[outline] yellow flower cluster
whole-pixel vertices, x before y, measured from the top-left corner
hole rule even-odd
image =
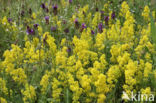
[[[23,98],[24,103],[28,103],[33,102],[37,99],[36,98],[35,88],[31,85],[26,84],[25,86],[25,90],[21,90],[21,94],[22,93],[24,97]]]
[[[0,98],[0,103],[9,103],[6,101],[7,100],[1,97]]]
[[[7,90],[5,79],[4,81],[1,77],[0,80],[0,91],[6,95],[8,95],[8,88]]]
[[[144,12],[143,10],[142,15],[146,21],[149,21],[150,19],[150,10],[148,6],[145,6],[144,8]]]
[[[41,92],[42,90],[42,92],[44,95],[46,91],[49,84],[51,84],[49,82],[49,78],[50,76],[48,71],[42,78],[40,82],[40,84],[42,87]]]

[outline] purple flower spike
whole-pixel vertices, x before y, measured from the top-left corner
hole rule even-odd
[[[34,24],[34,28],[37,28],[39,25],[40,24]]]
[[[35,33],[35,31],[28,26],[27,25],[27,30],[26,31],[28,35],[34,35]]]
[[[57,12],[58,6],[56,5],[53,6],[53,11],[54,15],[57,15]]]
[[[75,26],[78,30],[79,26],[79,23],[77,19],[75,19],[74,23],[75,21]]]
[[[84,28],[88,28],[87,27],[84,22],[82,25],[83,30]]]
[[[97,9],[96,7],[96,11],[99,11],[98,7]]]
[[[109,16],[106,16],[104,19],[106,24],[108,24],[109,18]]]
[[[104,32],[103,31],[103,24],[101,23],[99,23],[98,28],[100,33]]]
[[[92,30],[91,29],[91,34],[95,35],[94,34],[96,33]]]
[[[104,14],[104,11],[102,10],[99,12],[102,14]]]
[[[49,16],[45,16],[45,20],[49,20]]]
[[[78,19],[75,19],[74,23],[75,21],[75,23],[78,22]]]
[[[114,12],[111,14],[111,18],[114,19],[115,19],[115,12]]]
[[[45,20],[48,25],[49,23],[49,16],[45,16]]]
[[[44,3],[42,3],[41,6],[41,8],[45,9],[46,7]]]
[[[80,32],[81,32],[86,28],[88,27],[84,24],[86,23],[83,23],[81,27]]]
[[[51,27],[51,31],[54,32],[58,29],[55,27]]]
[[[11,23],[12,21],[12,19],[10,18],[8,18],[8,22]]]
[[[64,30],[65,33],[69,33],[69,29],[67,28],[65,29]]]
[[[72,0],[69,0],[69,3],[72,3]]]
[[[69,46],[67,49],[68,54],[69,53],[71,52],[71,48]]]
[[[56,4],[55,6],[54,4],[53,9],[57,10],[58,6]]]

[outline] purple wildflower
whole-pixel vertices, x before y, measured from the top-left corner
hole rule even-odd
[[[12,21],[12,19],[10,18],[8,18],[8,22],[11,23]]]
[[[69,29],[67,28],[65,29],[64,30],[65,33],[69,33]]]
[[[39,25],[40,24],[34,24],[34,28],[37,28]]]
[[[111,18],[114,19],[115,19],[115,12],[114,12],[111,14]]]
[[[71,52],[71,48],[69,46],[67,49],[68,54],[69,53]]]
[[[52,32],[54,32],[58,29],[56,27],[52,26],[51,29]]]
[[[82,25],[83,30],[84,28],[88,28],[87,27],[84,22]]]
[[[46,34],[44,40],[43,38],[43,43],[46,44],[47,36]]]
[[[91,34],[95,35],[94,34],[96,33],[92,30],[91,29]]]
[[[46,7],[44,3],[42,3],[41,6],[41,8],[45,9]]]
[[[104,17],[104,11],[102,10],[100,11],[101,15],[102,20]]]
[[[72,0],[69,0],[69,3],[72,3]]]
[[[96,11],[99,11],[98,7],[97,9],[96,7]]]
[[[106,24],[108,24],[109,18],[109,16],[106,16],[104,19]]]
[[[80,33],[81,32],[86,28],[88,27],[84,24],[86,23],[83,23],[81,27]]]
[[[77,19],[75,19],[74,23],[75,21],[75,26],[78,30],[79,26],[79,23]]]
[[[102,10],[99,12],[102,14],[104,14],[104,11]]]
[[[34,35],[35,33],[35,31],[28,26],[27,25],[27,30],[26,31],[28,35]]]
[[[48,25],[49,23],[49,16],[45,16],[45,20]]]
[[[99,23],[98,28],[100,33],[104,32],[103,31],[103,24],[101,23]]]
[[[53,11],[54,15],[57,15],[57,12],[58,6],[56,5],[53,6]]]

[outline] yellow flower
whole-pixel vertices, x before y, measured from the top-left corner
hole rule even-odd
[[[132,62],[134,61],[130,60],[129,61],[126,68],[125,73],[125,81],[126,79],[125,83],[131,85],[135,85],[136,83],[135,74],[137,70],[137,62]]]
[[[36,19],[36,15],[33,11],[32,16],[33,17],[31,18]]]
[[[59,88],[59,87],[61,83],[55,78],[54,77],[52,84],[52,97],[54,98],[55,102],[60,102],[60,95],[62,91],[62,88]]]
[[[4,18],[3,16],[2,23],[4,25],[8,25],[8,21],[6,15]]]
[[[22,89],[21,92],[22,93],[24,97],[23,98],[24,103],[28,103],[28,101],[34,102],[36,99],[36,95],[35,88],[31,85],[26,84],[25,86],[25,90]]]
[[[96,37],[96,40],[95,47],[97,47],[99,51],[103,50],[105,48],[105,44],[104,43],[106,39],[106,29],[104,29],[101,35],[99,32]]]
[[[58,51],[56,54],[56,65],[60,65],[62,68],[66,68],[67,62],[67,56],[68,54],[66,50],[67,50],[67,47],[63,47],[62,51]]]
[[[0,103],[8,103],[7,100],[2,97],[0,97]]]
[[[98,80],[95,82],[96,90],[97,93],[106,93],[110,90],[109,89],[106,83],[106,76],[104,74],[100,74],[98,77]],[[103,88],[104,87],[106,88]]]
[[[147,5],[144,7],[144,11],[142,12],[142,16],[143,16],[145,20],[149,21],[150,19],[150,14],[149,16],[150,11],[149,7]]]
[[[0,91],[6,95],[8,95],[8,88],[7,90],[5,79],[4,81],[1,77],[0,80]]]
[[[87,42],[88,42],[89,47],[91,47],[93,44],[91,33],[91,29],[89,28],[88,28],[84,30],[83,31],[81,35],[81,40],[83,40]]]
[[[87,75],[83,75],[83,77],[81,79],[80,83],[82,87],[85,92],[89,92],[91,89],[90,83],[91,81]]]
[[[43,94],[45,94],[48,86],[49,84],[49,78],[50,76],[48,71],[42,78],[40,82],[40,84],[42,87],[41,91],[42,91]]]
[[[104,102],[106,98],[107,97],[103,94],[99,94],[98,96],[97,103],[106,103]]]
[[[124,64],[127,64],[130,59],[130,54],[126,52],[121,56],[118,56],[117,60],[119,64],[120,67],[123,67]]]
[[[41,26],[38,26],[38,30],[40,37],[42,34],[43,30]]]
[[[117,45],[112,45],[110,51],[110,52],[112,56],[110,59],[112,62],[116,62],[117,60],[117,58],[121,53],[120,45],[119,44]]]
[[[81,66],[77,71],[76,73],[76,77],[79,79],[81,79],[82,75],[83,76],[85,72],[83,68]],[[81,63],[81,65],[82,65],[82,64]]]
[[[127,11],[129,11],[129,7],[126,1],[124,1],[121,6],[121,11],[120,15],[125,16]]]
[[[89,45],[87,41],[78,39],[75,35],[73,39],[73,44],[75,45],[74,52],[75,54],[80,52],[80,51],[89,49]]]
[[[33,43],[36,48],[39,42],[39,39],[35,37],[34,39],[33,37]]]
[[[60,30],[61,32],[62,28],[61,21],[57,21],[58,30]]]
[[[148,97],[151,96],[152,92],[151,93],[151,88],[150,87],[146,87],[145,89],[142,88],[141,90],[141,94],[145,94],[147,95],[145,96],[143,96],[143,100],[141,101],[147,101],[147,100],[146,96]],[[154,94],[153,93],[153,95],[154,95]]]
[[[92,84],[94,84],[94,82],[98,80],[98,76],[100,75],[100,71],[95,68],[90,68],[91,78]]]
[[[110,88],[115,87],[115,83],[117,82],[119,77],[121,76],[121,72],[120,68],[116,65],[112,66],[111,66],[108,71],[107,74],[107,82],[109,83],[110,87]]]
[[[100,20],[101,20],[101,16],[99,12],[96,12],[93,19],[92,20],[91,24],[93,29],[97,29],[95,28],[97,27]]]
[[[61,41],[61,46],[65,46],[66,40],[66,38],[63,38]]]
[[[146,78],[148,78],[150,73],[152,72],[152,64],[148,62],[145,63],[144,76]]]
[[[75,64],[76,62],[76,58],[73,54],[73,56],[71,56],[68,58],[67,65],[71,66]]]
[[[79,101],[80,96],[82,93],[82,88],[79,87],[79,85],[78,81],[75,81],[72,74],[68,73],[67,74],[68,82],[70,86],[70,90],[73,92],[73,98],[72,96],[73,102],[74,103],[79,103],[79,102],[78,99]]]
[[[53,52],[51,53],[55,55],[56,51],[56,47],[57,48],[55,43],[55,39],[51,36],[50,36],[49,32],[45,32],[43,36],[45,39],[46,35],[47,37],[46,41],[50,47],[50,51]]]
[[[61,4],[64,9],[67,5],[67,2],[65,0],[61,0]]]
[[[145,57],[146,61],[151,62],[152,62],[151,58],[151,54],[147,52],[145,55]]]
[[[22,68],[18,68],[18,69],[13,70],[11,73],[13,80],[17,82],[19,84],[23,84],[23,85],[27,83],[27,77],[23,69]]]
[[[107,61],[106,60],[105,54],[102,54],[99,60],[100,60],[101,66],[102,69],[105,70],[107,65],[108,65]]]
[[[93,62],[97,60],[98,58],[98,57],[97,53],[96,53],[92,51],[87,50],[83,50],[81,51],[76,55],[78,55],[78,59],[81,60],[82,60],[83,66],[84,66],[90,63],[90,60]]]

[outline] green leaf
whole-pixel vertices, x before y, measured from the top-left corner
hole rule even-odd
[[[65,96],[64,94],[65,103],[71,103],[72,99],[72,96],[70,95],[72,95],[70,90],[67,88],[66,88],[64,92]]]
[[[156,45],[156,27],[152,14],[151,15],[151,35],[154,42]]]

